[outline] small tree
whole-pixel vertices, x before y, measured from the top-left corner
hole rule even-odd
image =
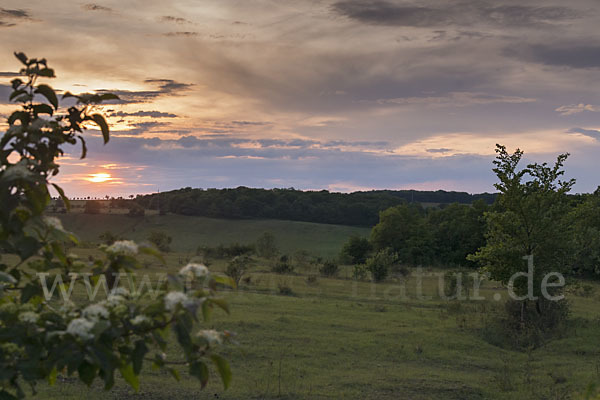
[[[253,262],[252,258],[246,255],[242,255],[235,257],[229,262],[225,272],[225,274],[231,278],[236,284],[238,287],[240,282],[244,275],[251,266]]]
[[[161,231],[152,231],[148,237],[148,241],[156,246],[160,251],[165,252],[170,252],[171,250],[170,245],[172,241],[172,237]]]
[[[276,244],[275,238],[273,234],[269,232],[265,232],[257,239],[256,244],[256,252],[259,257],[270,259],[274,258],[278,254],[278,250]]]
[[[373,282],[379,282],[385,280],[393,266],[398,262],[398,258],[395,252],[391,248],[387,248],[377,252],[371,257],[366,260],[366,268],[370,271]]]
[[[341,251],[340,257],[342,261],[347,262],[351,264],[364,264],[369,254],[372,250],[372,246],[368,239],[363,237],[357,236],[352,236],[344,245]]]

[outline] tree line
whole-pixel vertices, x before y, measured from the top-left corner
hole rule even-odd
[[[136,202],[146,208],[179,214],[221,218],[259,218],[278,219],[358,226],[373,226],[379,221],[379,213],[391,207],[407,203],[424,203],[447,204],[453,203],[470,204],[478,199],[490,204],[495,200],[495,193],[472,194],[461,192],[401,190],[381,190],[346,193],[333,193],[325,190],[319,191],[304,191],[293,189],[260,189],[241,187],[230,189],[193,189],[189,187],[182,189],[136,197]]]

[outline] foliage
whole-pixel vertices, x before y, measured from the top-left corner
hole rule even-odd
[[[161,231],[151,231],[148,237],[148,241],[156,246],[159,250],[163,252],[167,252],[171,251],[170,246],[173,238],[166,233]]]
[[[102,204],[100,201],[96,200],[87,200],[85,204],[84,211],[87,214],[98,214],[101,212],[102,208]]]
[[[212,361],[227,388],[232,376],[225,360],[213,352],[218,343],[228,339],[228,332],[197,331],[197,313],[201,308],[204,319],[208,318],[212,307],[216,305],[227,310],[226,305],[217,296],[217,283],[231,283],[224,278],[210,274],[205,267],[189,266],[180,273],[194,272],[203,285],[195,290],[186,290],[184,275],[174,275],[152,296],[149,292],[130,293],[121,288],[114,288],[106,300],[93,304],[74,304],[65,300],[61,307],[57,299],[45,300],[43,289],[38,280],[52,273],[64,280],[72,273],[90,272],[94,281],[114,282],[115,274],[141,267],[137,253],[162,257],[150,248],[125,240],[102,248],[103,257],[92,261],[91,272],[87,263],[64,251],[64,242],[77,243],[77,239],[63,228],[58,219],[42,215],[50,203],[49,186],[54,187],[68,207],[69,201],[60,188],[49,179],[59,173],[57,158],[62,155],[64,145],[82,142],[82,158],[86,156],[86,146],[82,134],[91,123],[98,126],[106,144],[109,140],[109,128],[103,116],[95,112],[97,103],[118,98],[111,94],[63,94],[62,98],[73,98],[76,103],[61,114],[57,92],[37,79],[54,77],[54,71],[48,67],[45,59],[29,59],[22,53],[15,53],[22,65],[21,78],[13,78],[11,100],[21,104],[21,108],[8,117],[8,128],[0,140],[0,253],[18,258],[16,263],[0,262],[0,399],[24,398],[23,383],[29,384],[33,388],[42,379],[54,384],[59,372],[76,376],[89,387],[97,377],[102,380],[107,390],[114,385],[114,373],[119,371],[124,380],[136,390],[139,386],[138,376],[147,359],[157,368],[169,370],[177,378],[177,372],[164,357],[168,333],[172,330],[180,347],[190,374],[206,385],[209,375],[207,361]],[[41,95],[46,102],[35,102]]]
[[[319,269],[319,271],[322,276],[329,277],[336,277],[339,271],[339,266],[335,261],[331,260],[326,260]]]
[[[229,262],[225,271],[225,274],[231,278],[236,284],[238,286],[244,275],[250,267],[254,261],[249,256],[245,255],[240,255],[235,257]]]
[[[219,218],[264,218],[371,227],[377,223],[380,211],[409,202],[434,203],[453,203],[470,204],[479,199],[483,199],[488,204],[493,203],[495,195],[486,193],[477,195],[472,195],[465,192],[425,191],[404,190],[396,191],[386,190],[349,193],[331,193],[325,190],[319,191],[303,191],[292,189],[255,189],[244,187],[232,189],[200,189],[184,188],[177,190],[136,197],[137,202],[150,209],[167,208],[171,213]]]
[[[259,257],[270,259],[275,257],[278,253],[278,251],[274,235],[269,232],[265,232],[257,239],[255,249],[256,247],[256,252]]]
[[[294,267],[293,265],[290,261],[288,256],[283,254],[273,266],[271,271],[280,274],[289,274],[294,272]]]
[[[372,250],[372,246],[368,239],[363,237],[356,236],[352,236],[344,245],[341,251],[340,258],[343,262],[347,262],[350,264],[364,264],[369,254]]]
[[[245,245],[237,243],[233,243],[227,246],[221,244],[215,247],[203,246],[198,246],[196,253],[197,255],[201,255],[207,259],[223,259],[236,257],[241,256],[248,256],[252,255],[255,251],[254,245]]]
[[[600,275],[600,187],[592,194],[586,195],[583,199],[571,212],[570,218],[573,225],[573,237],[575,244],[575,249],[573,265],[577,273],[596,276]]]
[[[365,264],[358,264],[353,266],[352,276],[354,280],[360,280],[358,281],[366,280],[369,272],[369,270]]]
[[[373,256],[367,259],[366,264],[366,268],[371,274],[372,280],[377,283],[386,279],[390,271],[398,262],[398,257],[396,253],[391,248],[387,248],[382,250],[377,251]]]

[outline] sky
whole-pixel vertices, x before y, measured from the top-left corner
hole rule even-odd
[[[496,142],[525,151],[525,161],[553,162],[559,153],[571,153],[566,165],[567,177],[577,178],[576,192],[592,192],[600,183],[598,176],[600,142],[600,8],[595,0],[549,1],[401,1],[367,0],[313,1],[306,0],[132,1],[2,1],[0,8],[0,116],[4,119],[16,106],[8,104],[10,74],[21,67],[11,53],[21,50],[31,57],[46,57],[58,76],[50,82],[57,89],[78,92],[110,91],[121,96],[121,101],[101,107],[111,125],[112,137],[105,147],[97,130],[87,130],[88,158],[79,160],[79,149],[73,147],[60,160],[61,172],[53,181],[62,185],[70,196],[122,196],[188,187],[277,187],[344,192],[377,189],[459,190],[473,193],[491,191],[496,180],[491,170]]]

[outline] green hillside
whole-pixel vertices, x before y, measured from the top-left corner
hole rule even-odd
[[[86,241],[97,242],[100,234],[106,231],[110,231],[124,238],[139,241],[145,240],[150,232],[154,230],[167,232],[173,239],[172,249],[177,252],[194,252],[199,245],[208,246],[233,243],[253,243],[263,232],[270,232],[275,235],[279,249],[284,253],[291,253],[297,250],[305,250],[315,255],[329,257],[337,255],[344,242],[352,235],[368,236],[371,229],[365,228],[280,220],[234,220],[178,215],[151,215],[139,218],[133,218],[126,215],[110,214],[96,214],[70,213],[72,214],[59,215],[66,229],[76,233],[81,240]]]

